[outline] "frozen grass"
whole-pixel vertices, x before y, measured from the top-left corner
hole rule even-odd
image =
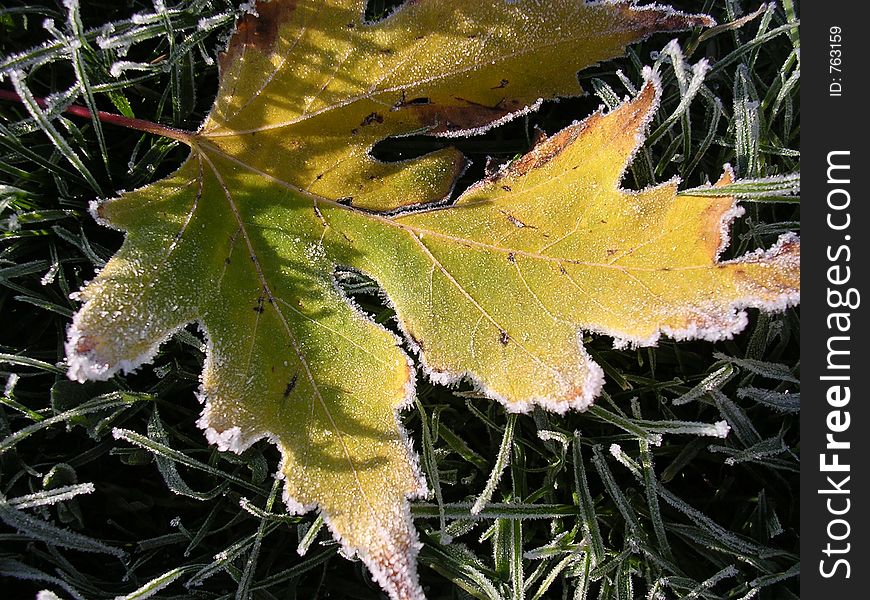
[[[202,343],[192,329],[181,331],[163,347],[154,364],[105,383],[80,385],[65,380],[62,349],[66,326],[76,306],[68,297],[118,248],[120,236],[96,225],[86,211],[88,200],[160,178],[180,163],[186,152],[174,142],[60,114],[71,103],[194,129],[210,105],[216,85],[215,53],[239,9],[228,0],[68,2],[0,8],[0,88],[51,98],[47,107],[0,103],[0,324],[0,470],[0,572],[7,597],[30,598],[47,588],[62,598],[381,598],[362,565],[343,559],[317,516],[288,517],[275,500],[277,452],[264,441],[240,456],[214,450],[194,424],[199,408],[193,396],[203,359]],[[616,351],[605,337],[587,339],[588,349],[607,374],[606,394],[585,414],[508,416],[498,404],[420,381],[418,403],[403,416],[436,494],[412,508],[423,542],[421,574],[429,598],[796,599],[798,567],[798,320],[795,310],[774,317],[752,315],[750,328],[736,340],[718,343],[662,341],[658,348]],[[631,49],[629,56],[583,72],[580,84],[594,96],[546,104],[540,112],[476,139],[454,140],[474,162],[461,187],[483,174],[487,155],[504,161],[528,149],[536,126],[550,132],[633,93],[643,66],[658,61],[665,85],[662,108],[624,184],[635,189],[679,175],[684,189],[706,186],[730,162],[741,181],[733,190],[744,198],[748,215],[736,225],[729,257],[772,243],[780,233],[798,227],[799,54],[795,10],[790,0],[777,7],[733,2],[678,2],[679,9],[711,12],[723,26],[679,36],[679,46],[661,35]],[[384,159],[408,158],[449,142],[415,137],[383,142],[376,151]],[[343,285],[383,323],[391,320],[370,283],[348,274]],[[372,0],[368,10],[373,19],[395,4]]]

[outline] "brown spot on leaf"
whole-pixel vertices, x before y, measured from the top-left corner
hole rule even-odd
[[[505,216],[509,221],[513,225],[518,228],[522,228],[529,227],[532,229],[538,229],[536,227],[529,225],[513,215],[503,210],[498,211]],[[507,188],[506,192],[511,189],[507,186],[502,186],[502,189]]]
[[[370,125],[374,123],[383,123],[383,116],[376,112],[372,112],[363,119],[360,125],[362,126],[366,126]]]
[[[295,387],[297,382],[298,377],[298,373],[293,375],[293,376],[286,386],[283,395],[285,399],[289,396]]]
[[[569,126],[550,137],[540,141],[531,151],[511,164],[502,176],[512,178],[521,177],[530,171],[546,164],[558,155],[575,140],[585,128],[585,123]]]
[[[724,197],[708,197],[701,200],[708,203],[699,217],[699,239],[698,243],[703,245],[707,255],[713,258],[719,253],[723,242],[722,235],[723,219],[730,220],[727,216],[732,209],[734,204],[733,197],[726,196]]]
[[[405,90],[402,90],[400,99],[395,102],[391,110],[395,111],[409,106],[422,105],[426,105],[432,103],[428,97],[417,97],[407,101]]]
[[[505,346],[509,343],[510,337],[508,333],[506,331],[502,330],[500,333],[499,338],[500,343]]]
[[[413,111],[422,125],[431,129],[429,133],[444,133],[478,128],[500,119],[522,108],[521,102],[513,99],[504,99],[495,106],[488,106],[460,98],[456,98],[458,105],[446,105],[433,102],[426,104],[413,104],[407,103],[403,104],[404,109]]]
[[[412,345],[419,349],[419,353],[424,351],[424,343],[417,337],[416,333],[409,329],[407,329],[406,334],[408,338]]]
[[[219,55],[219,65],[222,71],[235,59],[243,47],[253,48],[268,54],[273,51],[278,37],[278,32],[283,24],[296,9],[297,0],[284,0],[280,1],[266,2],[260,1],[256,3],[256,13],[247,13],[239,20],[236,30],[230,41],[226,51]]]
[[[75,349],[76,353],[80,354],[84,354],[92,351],[96,348],[96,344],[94,340],[89,336],[84,335],[79,338],[76,344]]]

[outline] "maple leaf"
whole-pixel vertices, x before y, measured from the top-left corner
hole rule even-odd
[[[652,72],[638,96],[608,114],[600,112],[544,140],[525,156],[463,193],[455,203],[424,204],[446,198],[465,160],[452,148],[400,163],[381,163],[368,154],[373,144],[389,136],[423,132],[435,135],[466,135],[536,107],[540,97],[577,94],[576,70],[622,52],[625,45],[658,30],[682,29],[710,21],[659,7],[638,8],[624,2],[588,3],[566,0],[532,2],[416,0],[376,24],[362,22],[364,0],[284,1],[257,4],[258,16],[244,17],[221,60],[221,83],[215,106],[197,134],[173,133],[191,147],[191,155],[175,175],[94,207],[98,219],[127,233],[123,247],[79,294],[84,303],[72,322],[66,347],[71,379],[104,379],[148,362],[174,330],[197,321],[208,340],[200,397],[205,406],[199,424],[221,449],[241,451],[260,438],[269,438],[281,449],[285,504],[296,514],[317,507],[347,553],[359,555],[392,599],[422,598],[414,561],[419,546],[406,499],[427,495],[426,485],[396,412],[414,399],[414,368],[398,337],[365,317],[334,283],[335,269],[356,269],[374,278],[396,310],[398,324],[430,379],[447,384],[468,376],[480,390],[516,412],[536,404],[558,412],[588,407],[601,388],[604,376],[582,347],[581,330],[611,334],[618,344],[651,345],[661,335],[721,339],[745,326],[745,306],[779,310],[798,301],[798,241],[785,235],[772,249],[721,262],[729,224],[741,212],[731,197],[676,197],[676,181],[636,193],[620,189],[620,180],[656,107],[659,87]]]

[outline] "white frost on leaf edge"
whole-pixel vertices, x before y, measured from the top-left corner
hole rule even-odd
[[[69,379],[82,383],[88,380],[106,381],[119,372],[126,374],[131,373],[143,365],[152,362],[159,350],[160,346],[186,325],[182,324],[170,330],[164,337],[153,344],[144,352],[130,359],[122,359],[113,365],[98,358],[94,350],[80,352],[76,349],[84,335],[79,326],[80,317],[84,311],[80,307],[67,331],[67,339],[64,344],[64,348],[67,359],[67,375]],[[78,294],[74,293],[76,297],[72,299],[78,299]]]
[[[416,570],[416,558],[422,546],[411,518],[409,500],[429,498],[430,492],[421,469],[419,457],[407,432],[400,422],[399,412],[412,405],[416,396],[416,370],[412,359],[401,348],[402,339],[381,325],[376,323],[349,297],[344,294],[333,277],[333,286],[340,296],[357,315],[389,334],[408,363],[409,375],[404,387],[404,397],[393,412],[396,428],[406,452],[406,458],[417,486],[399,503],[405,529],[409,536],[405,572],[391,572],[385,569],[362,549],[353,547],[346,542],[332,524],[329,514],[321,509],[320,513],[332,536],[341,546],[341,553],[348,558],[359,557],[366,565],[376,582],[395,600],[425,600]],[[200,388],[196,395],[203,408],[196,424],[203,431],[208,442],[217,446],[219,450],[241,454],[259,440],[266,439],[277,447],[282,456],[276,476],[279,480],[286,480],[286,454],[277,435],[269,431],[246,432],[237,426],[218,431],[210,425],[211,405],[203,387],[201,374]],[[282,499],[289,513],[293,515],[301,515],[320,508],[317,503],[303,504],[288,494],[286,484],[282,490]],[[213,343],[203,322],[197,322],[206,339],[206,356],[202,371],[203,375],[212,368],[215,352]],[[398,596],[392,583],[397,577],[406,583],[407,589],[412,595]],[[383,531],[382,539],[389,539],[389,531]]]
[[[426,359],[425,352],[405,327],[400,312],[392,301],[386,294],[382,293],[381,298],[396,314],[396,322],[408,346],[417,356],[424,373],[430,381],[436,384],[452,387],[467,379],[476,391],[503,405],[509,413],[530,413],[536,405],[558,414],[565,414],[568,410],[585,411],[592,405],[603,387],[605,381],[603,370],[589,355],[582,343],[582,335],[584,331],[607,333],[596,329],[580,326],[577,332],[577,341],[578,353],[587,367],[586,379],[582,382],[580,394],[568,400],[541,396],[518,400],[510,400],[493,390],[477,375],[471,371],[454,372],[438,370],[429,365]],[[645,132],[655,115],[660,103],[662,86],[659,73],[648,66],[643,68],[644,83],[637,95],[643,93],[648,85],[653,87],[654,97],[650,107],[640,124],[639,131],[635,136],[635,147],[620,171],[619,178],[623,177],[629,166],[645,140]],[[498,178],[509,170],[512,163],[508,162],[503,165],[492,175],[469,187],[455,202],[460,202],[465,195],[474,192],[480,185],[485,185]],[[567,127],[582,125],[590,119],[604,117],[611,113],[602,105],[593,113],[581,121],[576,121]],[[616,110],[633,99],[626,97]]]
[[[490,130],[510,122],[516,119],[538,111],[544,102],[544,98],[539,98],[530,104],[515,111],[509,113],[491,122],[481,126],[471,128],[434,133],[433,137],[448,138],[463,138],[476,136],[484,134]],[[553,101],[558,102],[559,98],[554,98]]]
[[[748,325],[748,316],[744,308],[754,308],[773,313],[781,312],[800,303],[800,291],[796,290],[771,300],[765,300],[754,297],[749,297],[730,303],[727,307],[713,306],[712,310],[722,319],[714,325],[704,326],[693,323],[682,329],[662,327],[647,337],[641,338],[621,335],[620,333],[601,328],[589,327],[587,331],[613,337],[614,341],[614,348],[618,349],[656,346],[662,334],[676,341],[696,339],[714,342],[731,339]],[[722,262],[717,264],[737,264],[755,261],[769,261],[779,256],[785,246],[799,240],[799,235],[790,232],[781,235],[773,246],[767,249],[759,249],[732,260]],[[735,213],[731,211],[725,214],[725,218],[730,218]],[[706,307],[698,307],[700,312]]]
[[[368,554],[352,547],[345,541],[334,527],[328,514],[321,512],[324,521],[332,536],[340,545],[340,553],[347,558],[359,557],[369,570],[373,580],[380,585],[382,589],[386,591],[392,600],[425,600],[425,596],[420,585],[416,566],[418,554],[423,545],[420,541],[410,513],[410,506],[407,500],[401,504],[401,516],[410,538],[407,551],[404,557],[407,563],[402,571],[394,570],[393,573],[406,583],[406,590],[411,595],[399,595],[393,582],[396,577],[392,577],[389,570],[385,569]],[[385,535],[379,536],[385,539],[389,538],[388,531],[378,531]],[[408,496],[409,500],[416,496]]]
[[[428,379],[433,383],[447,387],[454,387],[464,380],[470,381],[474,390],[503,405],[509,413],[530,413],[536,405],[558,414],[563,414],[570,410],[584,411],[591,406],[603,387],[604,381],[603,369],[593,360],[585,349],[582,342],[583,328],[577,330],[577,343],[578,355],[583,359],[580,363],[588,366],[587,376],[580,387],[582,391],[580,395],[568,400],[561,400],[541,396],[515,401],[510,400],[492,389],[473,371],[465,370],[461,372],[444,371],[433,368],[426,359],[426,353],[406,328],[400,312],[387,294],[383,293],[379,296],[396,314],[395,321],[404,338],[405,343],[417,357],[421,368]]]

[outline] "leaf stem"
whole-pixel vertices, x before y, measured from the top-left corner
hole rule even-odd
[[[177,140],[190,146],[195,133],[188,131],[163,125],[147,120],[127,117],[113,113],[97,110],[95,116],[101,122]],[[73,104],[64,109],[64,113],[83,118],[92,118],[91,111],[86,107]],[[23,103],[23,99],[14,91],[0,89],[0,100]],[[43,98],[35,98],[38,105],[44,109],[49,103]]]

